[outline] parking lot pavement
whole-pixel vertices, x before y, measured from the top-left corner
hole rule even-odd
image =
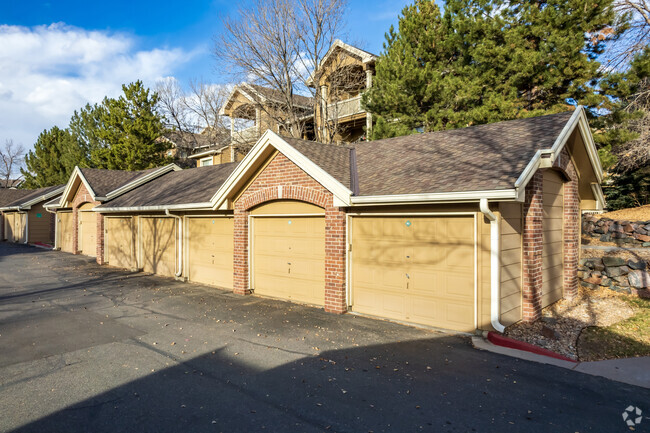
[[[621,415],[628,406],[639,406],[645,417],[650,416],[650,390],[547,365],[538,364],[472,349],[469,338],[351,315],[330,315],[319,309],[251,296],[243,297],[218,289],[98,266],[89,258],[0,242],[0,431],[41,432],[277,432],[382,432],[387,431],[602,432],[629,431]],[[650,418],[643,418],[635,431],[650,431]]]

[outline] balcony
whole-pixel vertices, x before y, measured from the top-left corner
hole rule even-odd
[[[357,114],[364,113],[365,111],[361,106],[361,95],[355,97],[337,102],[332,104],[328,104],[327,109],[327,118],[331,121],[343,118]]]
[[[244,129],[233,131],[231,138],[232,142],[240,143],[243,144],[256,141],[259,137],[258,127],[255,125]]]

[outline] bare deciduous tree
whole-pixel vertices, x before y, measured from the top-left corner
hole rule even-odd
[[[25,155],[25,150],[23,146],[19,144],[15,144],[12,139],[6,139],[3,147],[0,147],[0,180],[2,183],[1,187],[10,187],[10,181],[12,177],[12,174],[17,173],[23,164]]]
[[[167,79],[157,83],[156,90],[160,98],[160,108],[167,121],[167,126],[182,133],[183,140],[187,141],[187,145],[198,145],[196,134],[201,134],[211,143],[218,143],[224,141],[228,134],[227,119],[219,113],[228,95],[228,88],[220,85],[208,84],[201,80],[193,80],[189,82],[189,91],[185,91],[175,79]]]
[[[638,53],[645,49],[650,43],[650,0],[614,0],[614,7],[618,20],[618,26],[622,27],[623,31],[619,38],[611,44],[606,53],[604,63],[605,67],[612,69],[618,69],[622,66],[628,64],[631,59]]]
[[[628,126],[629,129],[639,134],[637,138],[624,144],[617,152],[618,156],[618,161],[616,165],[616,169],[622,171],[631,171],[646,165],[650,164],[650,79],[646,78],[641,83],[639,87],[639,91],[628,99],[626,106],[626,110],[630,112],[638,111],[641,115],[638,119],[632,120]]]
[[[312,95],[311,112],[323,101],[320,87],[309,83],[319,83],[321,76],[321,61],[334,41],[343,29],[347,0],[256,0],[240,8],[234,17],[225,18],[223,24],[224,31],[216,38],[215,51],[217,58],[234,76],[251,83],[275,90],[280,99],[271,105],[267,99],[256,101],[255,105],[277,124],[284,133],[296,137],[302,137],[307,123],[307,112],[294,95]],[[327,140],[324,136],[316,138]]]

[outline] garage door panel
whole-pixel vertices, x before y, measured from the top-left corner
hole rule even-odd
[[[141,237],[142,247],[143,271],[166,276],[173,276],[175,272],[176,246],[176,239],[175,220],[172,218],[142,218],[142,230]]]
[[[403,320],[428,325],[468,331],[475,329],[474,272],[474,217],[422,217],[352,217],[352,302],[355,311],[398,320]],[[386,232],[396,236],[387,239]]]
[[[107,260],[109,265],[126,269],[130,269],[135,267],[134,253],[134,235],[132,219],[127,217],[110,217],[106,219],[106,227]]]
[[[282,217],[257,217],[253,219],[252,260],[253,276],[252,280],[253,288],[256,294],[292,300],[320,305],[324,305],[325,273],[325,226],[324,217]]]
[[[82,254],[93,257],[96,257],[96,242],[97,220],[97,213],[90,211],[78,212],[79,223],[80,221],[79,240],[79,248]]]
[[[65,213],[58,213],[58,219],[59,219],[57,228],[59,231],[59,238],[60,246],[61,251],[73,253],[73,223],[72,212],[67,212]]]
[[[201,218],[187,218],[188,230],[188,274],[190,281],[226,288],[233,288],[233,239],[234,231],[233,218]]]

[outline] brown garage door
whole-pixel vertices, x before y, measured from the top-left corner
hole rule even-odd
[[[175,271],[176,253],[176,223],[174,218],[164,217],[143,217],[141,225],[141,239],[143,266],[143,271],[168,276],[174,276]]]
[[[5,223],[4,232],[5,240],[10,241],[8,242],[13,242],[13,234],[15,222],[15,213],[5,213]]]
[[[59,240],[59,246],[61,251],[73,253],[73,223],[72,212],[60,212],[57,214],[58,220],[58,224],[57,228],[59,232],[58,234]]]
[[[233,218],[192,217],[186,219],[187,225],[188,277],[190,281],[232,289],[233,285]]]
[[[254,217],[252,225],[252,289],[257,294],[319,305],[324,305],[325,277],[325,217],[301,217],[283,216],[281,217]]]
[[[79,230],[78,234],[79,238],[79,249],[82,254],[94,257],[96,256],[96,242],[97,220],[97,213],[90,211],[80,211],[78,214],[79,226]]]
[[[352,217],[352,251],[351,255],[352,309],[357,312],[426,325],[462,331],[475,331],[475,239],[474,218],[470,216],[438,217]]]
[[[543,253],[542,294],[542,306],[546,306],[561,299],[563,295],[563,180],[561,174],[552,170],[544,171],[543,186]]]
[[[106,255],[108,264],[112,266],[128,269],[136,268],[135,253],[135,236],[133,228],[132,217],[106,217],[106,224],[105,238],[106,248]]]

